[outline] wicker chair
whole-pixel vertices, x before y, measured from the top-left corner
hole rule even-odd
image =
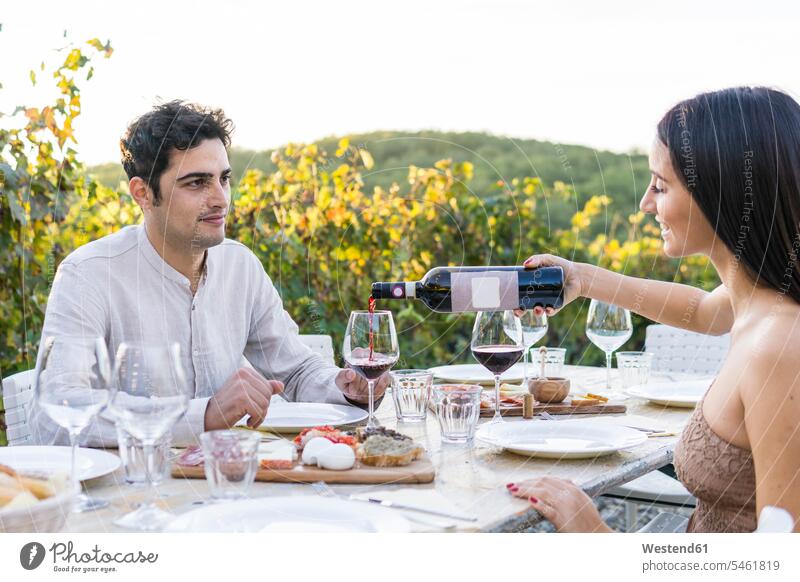
[[[27,370],[2,379],[2,397],[5,410],[6,433],[9,446],[31,444],[32,437],[27,417],[33,395],[34,370]]]

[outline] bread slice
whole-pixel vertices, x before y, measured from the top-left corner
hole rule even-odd
[[[600,399],[595,398],[573,397],[571,400],[571,405],[576,406],[591,406],[596,405],[601,403]]]
[[[358,457],[362,464],[378,467],[405,466],[420,458],[424,452],[422,448],[411,440],[401,440],[381,435],[372,435],[358,446]]]

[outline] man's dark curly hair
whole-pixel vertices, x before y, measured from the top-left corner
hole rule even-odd
[[[221,109],[212,109],[178,100],[159,105],[130,124],[120,142],[122,164],[129,179],[136,177],[143,179],[154,192],[154,205],[159,205],[161,197],[159,179],[168,166],[170,152],[175,149],[184,151],[197,146],[206,139],[220,139],[226,148],[230,147],[233,124],[225,115]]]

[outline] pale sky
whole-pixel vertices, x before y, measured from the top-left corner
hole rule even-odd
[[[16,104],[38,105],[27,74],[43,60],[52,64],[59,59],[54,50],[64,45],[64,28],[71,40],[110,39],[115,50],[112,59],[99,63],[94,78],[83,86],[84,111],[76,127],[81,157],[90,164],[118,160],[118,140],[127,123],[159,101],[180,98],[222,107],[237,125],[233,145],[263,150],[291,141],[308,141],[327,136],[381,129],[483,131],[519,138],[535,138],[620,151],[649,147],[656,122],[670,105],[697,92],[741,84],[767,84],[800,96],[798,30],[800,11],[797,3],[770,1],[569,2],[469,1],[227,1],[39,1],[4,3],[0,16],[0,111],[10,112]]]

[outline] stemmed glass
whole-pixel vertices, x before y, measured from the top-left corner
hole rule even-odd
[[[118,425],[142,443],[145,455],[145,471],[149,487],[146,500],[136,509],[118,518],[114,523],[119,526],[148,531],[160,530],[174,516],[154,504],[155,490],[154,476],[155,468],[155,448],[158,442],[184,414],[188,407],[191,394],[180,359],[180,348],[177,343],[165,345],[122,342],[118,348],[115,366],[115,381],[112,386],[110,408]]]
[[[353,311],[350,315],[343,342],[343,355],[345,362],[359,374],[367,380],[369,396],[369,416],[366,428],[374,428],[379,425],[374,416],[374,389],[375,381],[391,368],[399,359],[399,346],[391,311]]]
[[[503,422],[500,412],[500,376],[520,359],[523,354],[523,341],[522,326],[519,318],[511,311],[484,311],[477,314],[472,333],[471,346],[472,353],[476,360],[489,370],[495,376],[495,414],[490,423]]]
[[[604,303],[593,299],[590,304],[586,325],[586,333],[591,342],[606,353],[606,391],[611,389],[610,377],[612,357],[613,352],[619,348],[631,337],[633,329],[630,311],[624,308],[611,304]]]
[[[71,481],[72,491],[80,491],[73,506],[74,513],[102,508],[108,505],[108,501],[88,497],[81,492],[76,467],[76,455],[79,435],[97,414],[107,406],[109,399],[109,385],[111,378],[111,369],[108,352],[103,338],[82,336],[48,336],[43,341],[38,363],[34,389],[37,403],[51,419],[68,432],[71,446]]]
[[[522,328],[524,351],[524,376],[523,385],[526,385],[528,376],[527,372],[530,355],[530,350],[541,338],[545,336],[548,330],[548,323],[547,316],[544,312],[539,316],[532,310],[527,310],[519,317]]]

